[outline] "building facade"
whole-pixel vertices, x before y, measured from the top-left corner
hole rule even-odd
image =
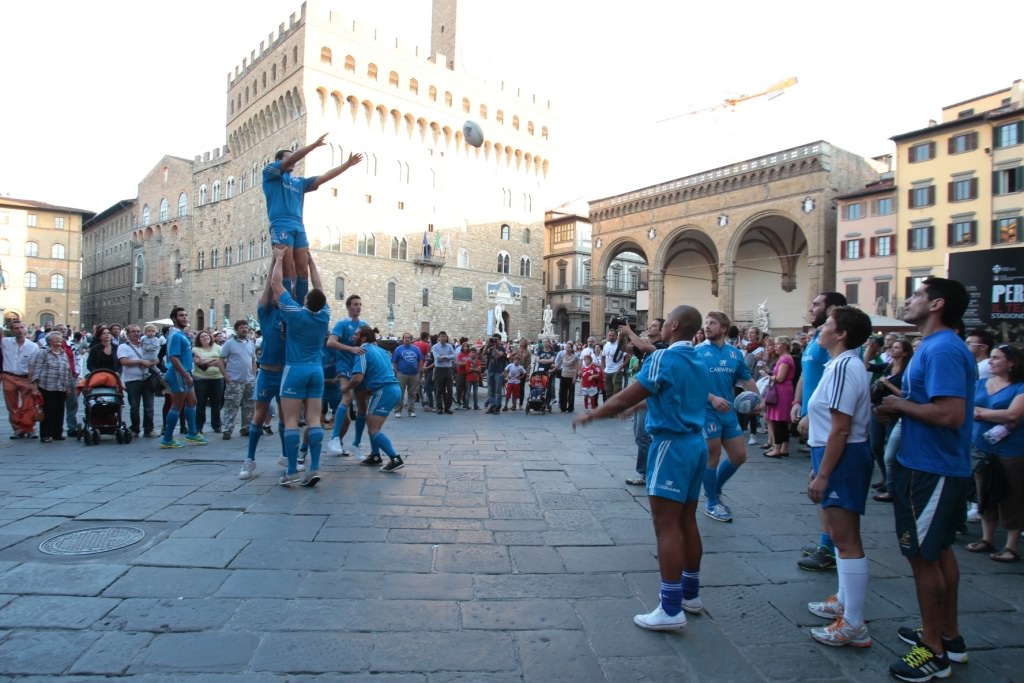
[[[763,304],[769,313],[772,330],[793,330],[803,327],[809,303],[819,291],[835,288],[836,198],[879,179],[877,171],[864,159],[821,140],[619,195],[590,202],[590,216],[593,226],[593,272],[590,313],[592,324],[606,327],[615,310],[607,302],[618,293],[608,271],[619,255],[628,252],[638,255],[647,267],[647,308],[649,317],[662,317],[677,304],[687,303],[703,311],[722,310],[740,324],[753,322],[756,310]]]
[[[898,215],[901,250],[897,257],[897,281],[902,288],[898,296],[901,303],[927,276],[946,276],[949,254],[1013,247],[1022,244],[1022,198],[1024,191],[1024,109],[1022,105],[1023,82],[1017,81],[1011,87],[944,107],[941,122],[933,122],[928,127],[894,136],[899,161],[896,178],[901,197]]]
[[[837,197],[837,253],[836,280],[838,291],[844,293],[848,303],[882,316],[888,316],[897,309],[896,292],[896,260],[899,247],[897,227],[897,204],[898,196],[892,173],[886,173],[878,182],[870,184],[861,190]]]
[[[81,317],[82,325],[90,330],[99,324],[126,323],[134,320],[130,318],[132,294],[132,255],[134,250],[133,235],[137,223],[135,207],[135,198],[121,200],[84,223],[82,229],[82,288]]]
[[[52,205],[42,202],[1,197],[0,202],[0,302],[4,323],[17,319],[36,326],[61,322],[76,329],[80,326],[81,270],[81,236],[83,223],[94,215],[90,211]]]

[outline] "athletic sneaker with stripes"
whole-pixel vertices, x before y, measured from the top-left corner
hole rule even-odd
[[[807,605],[809,612],[819,617],[827,619],[837,619],[842,617],[844,612],[843,606],[838,600],[836,595],[830,595],[825,601],[819,602],[809,602]]]
[[[816,641],[829,646],[843,646],[847,645],[862,648],[866,648],[872,646],[872,640],[869,635],[867,627],[863,624],[857,628],[848,624],[841,615],[831,624],[825,627],[810,629],[810,634]]]
[[[941,638],[943,647],[947,656],[952,662],[964,664],[968,662],[968,655],[966,646],[962,635],[959,635],[951,639],[944,637]],[[910,645],[914,646],[923,644],[921,639],[924,628],[920,626],[916,628],[904,627],[899,627],[897,633],[899,638],[904,642]]]
[[[896,678],[913,683],[923,683],[934,678],[945,678],[950,676],[951,672],[950,661],[946,654],[938,655],[925,645],[915,645],[910,652],[890,666],[890,673]]]

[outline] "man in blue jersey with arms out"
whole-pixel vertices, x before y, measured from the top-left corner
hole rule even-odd
[[[919,326],[923,339],[904,374],[901,397],[888,395],[874,411],[881,421],[901,420],[902,440],[894,471],[894,510],[896,531],[901,551],[911,564],[921,616],[922,628],[900,627],[898,636],[913,647],[910,652],[890,666],[890,673],[901,680],[918,682],[950,676],[950,661],[967,662],[967,651],[958,628],[958,594],[960,571],[952,546],[964,515],[971,484],[971,450],[975,390],[978,374],[976,361],[957,333],[970,299],[965,287],[957,281],[929,276],[906,300],[902,320]]]
[[[364,350],[364,354],[356,356],[353,364],[351,382],[355,391],[369,394],[366,421],[372,447],[371,455],[362,461],[363,465],[376,465],[382,462],[379,452],[383,451],[389,458],[389,462],[381,466],[380,471],[390,473],[404,467],[404,461],[396,452],[391,441],[382,430],[384,423],[392,410],[401,398],[401,389],[394,372],[390,354],[376,345],[376,332],[368,326],[363,326],[355,332],[354,342]]]
[[[255,453],[269,413],[271,402],[278,400],[285,360],[285,341],[281,315],[273,295],[272,278],[268,277],[257,306],[257,317],[262,337],[259,365],[253,397],[254,407],[252,421],[249,426],[247,456],[238,475],[239,479],[248,480],[257,476]],[[279,408],[278,413],[278,432],[284,454],[284,432],[283,413]]]
[[[285,248],[283,280],[283,288],[291,294],[293,283],[295,299],[303,302],[309,286],[309,244],[303,222],[304,194],[316,190],[362,160],[363,156],[357,153],[350,154],[345,162],[318,176],[306,177],[291,176],[291,172],[297,164],[316,148],[325,145],[326,132],[310,144],[295,151],[279,150],[275,156],[275,161],[263,168],[262,187],[266,200],[272,246]]]
[[[182,443],[174,439],[174,431],[178,424],[181,412],[185,414],[188,431],[185,440],[189,444],[206,445],[208,442],[203,435],[197,432],[196,417],[196,406],[197,402],[192,379],[193,361],[192,344],[185,330],[188,326],[188,314],[183,307],[174,307],[171,313],[171,319],[174,323],[167,341],[166,364],[166,379],[170,396],[171,406],[165,419],[164,434],[159,446],[166,449],[183,447]]]
[[[682,629],[687,623],[684,611],[698,614],[704,609],[698,592],[702,545],[695,515],[707,453],[707,443],[703,435],[707,394],[710,387],[707,370],[691,341],[701,325],[700,311],[688,306],[677,306],[667,317],[662,328],[662,339],[668,342],[668,348],[654,351],[645,361],[635,382],[612,396],[592,413],[575,417],[573,429],[596,419],[616,416],[646,403],[646,428],[652,439],[647,464],[646,485],[656,537],[661,584],[659,605],[651,613],[635,615],[633,623],[642,628],[652,630]]]
[[[708,445],[707,466],[703,474],[703,486],[706,498],[705,515],[719,522],[733,522],[733,516],[729,507],[721,502],[721,493],[724,485],[746,461],[746,446],[733,403],[736,385],[757,394],[757,387],[744,360],[743,351],[725,342],[731,322],[726,313],[712,311],[707,314],[704,325],[705,341],[696,347],[708,370],[710,387],[705,418],[705,433]],[[763,410],[763,403],[759,401],[756,411]],[[724,447],[726,459],[720,459]]]
[[[342,441],[349,427],[349,409],[356,398],[355,384],[351,382],[352,368],[357,356],[365,354],[365,349],[354,342],[356,330],[369,324],[360,319],[362,304],[360,295],[354,294],[345,299],[348,316],[335,323],[327,342],[327,346],[338,351],[337,375],[341,380],[342,402],[339,408],[340,420],[336,417],[328,447],[328,452],[339,455],[350,455],[343,445]],[[356,432],[352,449],[356,456],[360,456],[359,446],[365,424],[366,404],[365,395],[357,401]]]
[[[298,483],[311,488],[319,481],[319,463],[323,438],[323,431],[320,421],[324,381],[321,359],[321,350],[330,322],[330,313],[314,261],[309,259],[310,275],[313,286],[301,307],[282,286],[284,247],[275,247],[271,282],[285,326],[285,366],[281,381],[280,396],[285,428],[284,443],[287,467],[279,482],[283,487]],[[301,478],[297,467],[300,437],[299,422],[302,415],[306,419],[310,461],[307,471]]]
[[[814,298],[808,310],[814,333],[804,349],[801,359],[801,375],[796,385],[794,395],[794,403],[791,409],[791,421],[798,424],[807,413],[807,406],[824,373],[825,365],[831,360],[828,351],[819,344],[820,329],[828,319],[834,307],[847,305],[846,296],[837,292],[821,292]],[[818,542],[803,548],[803,556],[797,563],[801,570],[819,572],[832,570],[837,567],[834,545],[822,511],[819,507],[820,532]],[[801,435],[807,437],[806,432]]]

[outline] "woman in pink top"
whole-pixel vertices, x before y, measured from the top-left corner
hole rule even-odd
[[[781,336],[775,338],[775,349],[778,359],[773,368],[772,375],[778,398],[777,403],[766,407],[765,416],[770,423],[774,436],[774,448],[764,455],[774,458],[788,457],[790,414],[794,398],[794,390],[795,362],[790,353],[790,338]]]

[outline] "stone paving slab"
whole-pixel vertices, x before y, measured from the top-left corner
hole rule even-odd
[[[8,442],[0,410],[0,680],[97,683],[114,679],[159,683],[325,683],[508,683],[664,681],[886,681],[888,664],[906,650],[894,629],[919,622],[909,569],[895,544],[891,507],[870,502],[862,526],[871,568],[867,613],[875,645],[867,651],[819,647],[806,631],[822,621],[806,612],[806,602],[835,592],[835,573],[806,573],[795,568],[801,547],[817,539],[817,511],[805,498],[807,457],[768,462],[755,447],[724,493],[737,518],[731,525],[697,516],[705,550],[701,578],[705,614],[691,616],[683,633],[651,633],[635,627],[631,618],[656,606],[659,580],[648,502],[642,489],[625,485],[635,454],[630,425],[609,421],[572,434],[568,415],[487,417],[475,412],[388,421],[386,428],[396,445],[415,454],[398,474],[387,475],[344,458],[326,456],[317,488],[286,490],[275,485],[276,439],[262,439],[257,457],[261,476],[244,483],[235,476],[246,445],[240,440],[176,452],[161,451],[146,440],[110,449],[85,449],[81,444]],[[1003,565],[957,550],[962,574],[960,610],[963,633],[971,649],[971,664],[954,669],[955,681],[1017,681],[1024,650],[1022,565]],[[63,530],[106,525],[133,524],[147,531],[144,541],[120,550],[81,557],[45,556],[37,550],[40,541]],[[975,525],[958,545],[978,538]]]

